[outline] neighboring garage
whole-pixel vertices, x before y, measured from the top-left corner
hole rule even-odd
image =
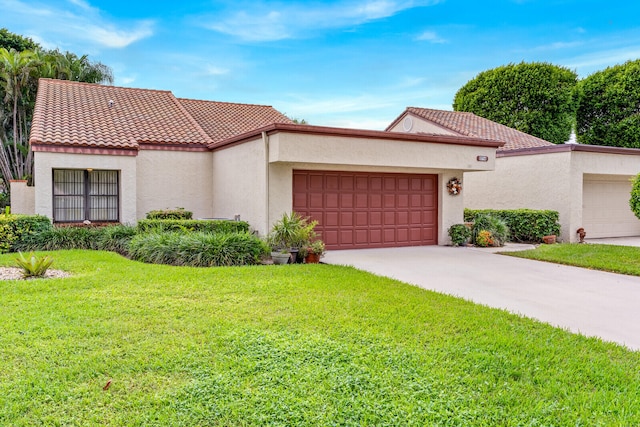
[[[293,210],[318,221],[317,230],[329,249],[371,248],[424,245],[434,245],[438,243],[438,176],[434,174],[407,174],[293,170]]]
[[[593,238],[616,237],[636,236],[640,235],[640,222],[630,210],[629,203],[631,188],[630,176],[607,176],[585,175],[583,186],[583,226],[588,232],[588,237]]]

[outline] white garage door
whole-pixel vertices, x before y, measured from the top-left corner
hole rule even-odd
[[[631,211],[629,205],[631,186],[630,177],[601,178],[585,177],[583,185],[583,226],[587,234],[587,238],[594,238],[640,236],[640,221]]]

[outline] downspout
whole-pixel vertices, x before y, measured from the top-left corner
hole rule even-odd
[[[265,229],[265,235],[268,234],[270,228],[269,213],[270,192],[269,189],[270,182],[269,163],[269,139],[265,130],[261,134],[264,145],[265,161]]]

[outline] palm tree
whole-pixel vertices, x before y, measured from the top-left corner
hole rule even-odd
[[[23,178],[31,174],[32,158],[31,152],[28,148],[28,131],[30,114],[28,112],[31,97],[29,89],[36,75],[39,62],[32,51],[17,52],[14,48],[8,51],[4,48],[0,48],[0,86],[4,92],[3,109],[5,117],[3,121],[3,149],[0,155],[0,171],[5,182],[13,178]],[[10,135],[7,135],[7,127],[10,131]]]

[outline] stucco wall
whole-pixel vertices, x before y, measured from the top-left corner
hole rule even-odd
[[[495,148],[466,146],[462,145],[387,140],[306,134],[281,133],[270,136],[270,162],[311,163],[348,166],[353,165],[379,167],[419,168],[427,173],[436,173],[444,169],[457,170],[490,170],[494,169]],[[479,162],[476,156],[487,156],[488,162]]]
[[[30,215],[35,213],[35,187],[29,187],[26,180],[10,180],[10,200],[11,212],[15,214],[26,214]]]
[[[137,188],[137,203],[136,218],[143,218],[150,210],[181,207],[193,212],[194,218],[208,218],[213,216],[213,197],[212,156],[211,152],[164,151],[154,150],[140,150],[137,157],[137,172],[136,176]]]
[[[521,156],[503,157],[496,159],[496,169],[492,172],[469,172],[464,174],[464,206],[473,209],[547,209],[559,211],[561,229],[561,239],[568,242],[571,237],[572,209],[575,209],[576,194],[582,194],[582,178],[578,179],[571,169],[571,152],[561,152]]]
[[[136,213],[136,156],[114,156],[62,153],[34,152],[34,183],[36,188],[35,197],[35,213],[53,218],[53,206],[52,169],[95,169],[116,170],[120,171],[120,223],[135,223],[137,218]]]
[[[264,141],[260,138],[255,140],[213,152],[212,164],[213,202],[213,217],[232,218],[236,215],[240,215],[241,219],[249,222],[251,228],[256,230],[262,235],[267,234],[271,224],[267,222],[266,210],[267,184]],[[291,210],[291,201],[288,208]]]

